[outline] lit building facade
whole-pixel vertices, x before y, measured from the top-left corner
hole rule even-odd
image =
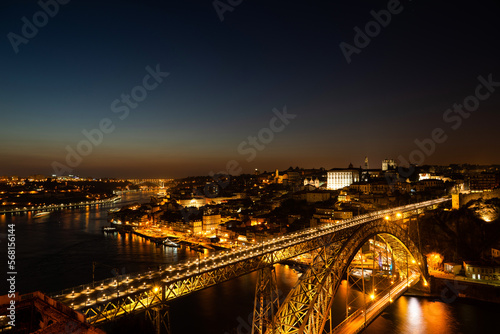
[[[483,264],[476,262],[463,261],[464,265],[465,273],[466,277],[473,280],[500,280],[500,266],[496,265],[491,265]]]
[[[214,214],[212,215],[204,215],[203,218],[203,231],[207,232],[208,233],[213,233],[215,234],[221,221],[221,215],[219,214]]]
[[[397,168],[397,164],[396,164],[395,160],[391,159],[384,159],[382,162],[382,171],[394,170]]]
[[[353,182],[359,182],[360,176],[359,170],[355,169],[333,169],[327,172],[327,190],[335,190],[350,186]]]

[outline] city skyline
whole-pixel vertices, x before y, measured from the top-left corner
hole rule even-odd
[[[0,135],[0,175],[67,174],[101,177],[186,177],[222,171],[284,170],[291,166],[305,168],[363,166],[365,156],[369,157],[371,166],[378,168],[383,159],[441,165],[453,163],[500,164],[497,152],[500,139],[497,133],[500,77],[499,53],[494,44],[498,37],[495,14],[499,5],[490,0],[471,6],[402,1],[316,4],[244,2],[231,6],[223,1],[160,3],[156,1],[100,3],[96,2],[10,1],[2,5],[0,25],[4,38],[0,46],[3,78],[1,86],[2,131]]]

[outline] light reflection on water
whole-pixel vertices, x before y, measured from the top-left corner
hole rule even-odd
[[[457,300],[452,303],[446,303],[442,301],[410,296],[402,296],[388,308],[371,324],[362,332],[367,334],[404,333],[426,334],[489,333],[498,332],[495,328],[500,309],[500,305],[492,303],[486,303],[467,300]]]
[[[406,303],[406,307],[408,315],[407,318],[407,323],[406,330],[410,333],[424,333],[425,331],[424,325],[422,327],[423,319],[421,306],[416,298],[410,298]]]

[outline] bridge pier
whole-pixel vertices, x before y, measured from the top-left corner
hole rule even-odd
[[[256,287],[253,317],[252,334],[262,334],[269,330],[273,333],[272,323],[273,325],[273,318],[279,307],[279,293],[276,280],[276,274],[274,266],[269,266],[259,270],[258,279]]]
[[[163,333],[171,334],[170,325],[169,310],[167,305],[159,305],[146,310],[146,314],[149,319],[154,325],[156,334],[162,334],[162,330],[162,329],[166,330]]]

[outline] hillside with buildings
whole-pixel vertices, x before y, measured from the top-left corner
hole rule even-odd
[[[456,263],[461,264],[465,261],[481,262],[486,265],[500,263],[495,252],[500,246],[500,220],[498,216],[500,209],[500,198],[486,200],[480,199],[471,201],[457,210],[446,209],[433,211],[418,219],[418,225],[422,250],[424,254],[439,254],[442,262],[436,265],[442,268],[444,263]],[[416,228],[412,228],[412,236],[416,241],[419,237]],[[429,264],[433,267],[437,264]]]

